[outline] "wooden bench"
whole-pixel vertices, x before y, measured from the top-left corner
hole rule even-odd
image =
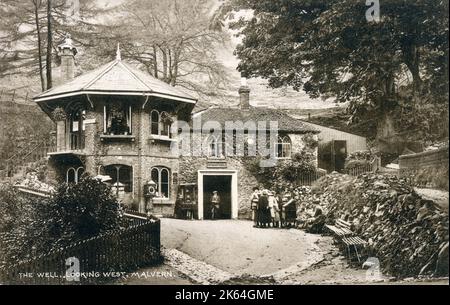
[[[359,262],[361,262],[361,255],[362,251],[368,242],[363,240],[354,233],[351,229],[351,224],[341,219],[336,219],[334,225],[325,225],[326,229],[333,234],[336,239],[343,244],[346,249],[347,256],[351,261],[352,257],[352,247],[354,251]],[[357,249],[360,248],[360,250]]]
[[[347,255],[350,260],[352,259],[351,250],[352,246],[353,248],[355,253],[359,263],[360,261],[361,263],[361,255],[367,243],[367,242],[361,239],[360,237],[356,236],[350,236],[352,237],[347,237],[342,239],[342,242],[346,248],[347,252]],[[360,251],[358,251],[358,248],[360,248]]]
[[[351,230],[351,224],[341,219],[337,219],[336,221],[335,219],[335,225],[325,225],[328,231],[332,233],[336,237],[341,240],[342,239],[346,237],[356,235]]]

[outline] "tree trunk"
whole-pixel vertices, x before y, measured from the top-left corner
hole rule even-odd
[[[35,0],[37,1],[33,1],[35,13],[35,21],[37,33],[38,54],[40,80],[41,82],[41,90],[45,92],[45,88],[44,71],[42,57],[42,47],[41,30],[39,22],[39,15],[38,11],[41,3],[40,0]]]
[[[47,85],[47,89],[53,88],[52,87],[52,49],[53,45],[52,36],[52,0],[47,0],[47,46],[46,63]]]
[[[168,67],[168,63],[166,50],[164,48],[160,48],[162,55],[163,73],[163,81],[166,82],[167,80],[168,75],[167,71]]]
[[[397,106],[395,84],[395,80],[394,75],[388,73],[384,78],[383,86],[381,88],[383,92],[379,102],[380,108],[378,113],[377,126],[377,132],[376,136],[378,149],[383,152],[396,153],[399,151],[398,144],[397,132],[394,124],[395,120],[392,115],[392,110]]]
[[[415,97],[420,93],[422,81],[420,75],[420,54],[418,49],[415,43],[410,41],[402,43],[402,50],[404,57],[405,63],[411,73],[413,80],[413,93]]]
[[[169,84],[171,84],[172,80],[172,52],[170,48],[168,48],[168,61],[169,59],[168,66],[168,73],[169,73],[168,77],[166,81]]]
[[[176,85],[178,75],[179,67],[179,59],[182,47],[182,43],[181,42],[176,50],[174,50],[174,51],[173,70],[171,82],[171,85],[174,86]]]
[[[157,54],[157,50],[156,46],[153,46],[153,61],[154,73],[154,77],[157,78],[158,78],[158,69]]]

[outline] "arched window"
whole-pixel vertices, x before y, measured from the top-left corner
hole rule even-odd
[[[257,156],[257,144],[258,144],[257,140],[257,135],[256,131],[252,130],[246,130],[248,129],[244,130],[244,156]]]
[[[155,110],[154,109],[151,113],[151,134],[155,135],[159,135],[159,112]]]
[[[292,144],[290,137],[287,135],[283,135],[285,136],[278,136],[278,140],[276,144],[276,152],[277,158],[291,158]]]
[[[78,183],[81,179],[85,171],[83,167],[79,167],[76,169],[72,167],[68,169],[66,173],[66,183],[70,184],[71,183]]]
[[[76,170],[74,168],[70,168],[67,170],[66,177],[66,183],[69,184],[73,183],[77,183],[76,174]]]
[[[158,198],[166,199],[170,198],[170,171],[168,168],[164,167],[153,167],[151,170],[151,179],[156,183],[157,187],[158,194]]]
[[[172,123],[172,120],[170,116],[167,112],[163,111],[160,113],[156,110],[152,110],[150,115],[150,119],[151,133],[153,135],[161,136],[170,137],[170,131]]]
[[[207,140],[207,149],[208,147],[207,153],[208,157],[213,158],[220,158],[224,156],[223,151],[223,145],[222,136],[210,135]]]
[[[77,183],[81,180],[82,177],[85,172],[85,171],[83,167],[79,167],[76,171]]]

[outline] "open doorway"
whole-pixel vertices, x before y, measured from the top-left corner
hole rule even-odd
[[[210,200],[212,196],[214,191],[217,191],[220,198],[220,206],[218,216],[217,218],[222,219],[232,219],[232,198],[231,194],[232,176],[230,175],[220,175],[216,176],[212,175],[207,175],[209,176],[204,176],[203,183],[203,197],[204,215],[204,219],[211,219],[212,215],[212,206]]]
[[[345,168],[345,161],[347,157],[347,142],[343,140],[333,140],[326,143],[320,144],[318,151],[318,164],[319,168],[327,169],[327,172],[337,171],[339,172],[343,172]]]

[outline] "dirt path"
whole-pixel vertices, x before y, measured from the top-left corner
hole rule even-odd
[[[162,245],[169,249],[174,248],[183,252],[198,260],[203,261],[220,269],[236,275],[244,274],[261,275],[273,273],[289,267],[299,262],[314,261],[321,258],[322,252],[315,242],[322,238],[318,235],[308,234],[300,230],[268,229],[257,229],[252,227],[252,222],[236,220],[206,221],[187,221],[171,219],[162,219],[161,238]]]

